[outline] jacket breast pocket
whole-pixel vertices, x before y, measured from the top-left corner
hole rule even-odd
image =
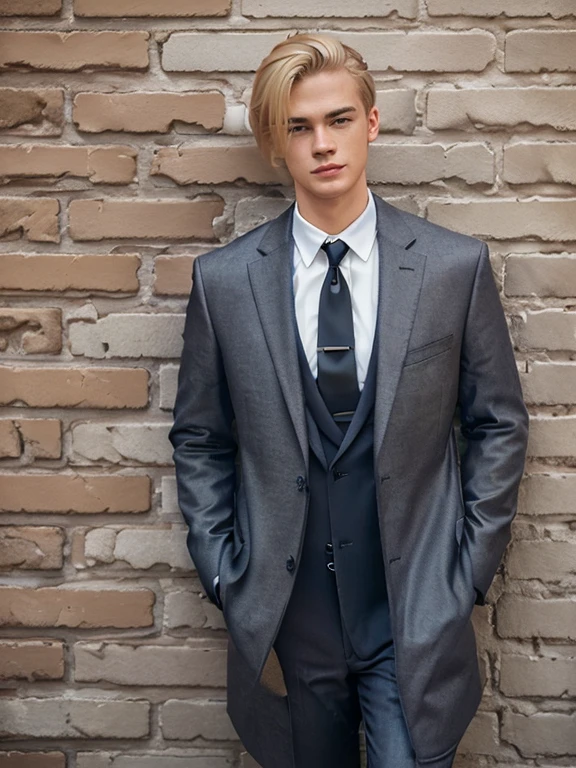
[[[438,339],[421,346],[408,350],[404,363],[404,368],[424,361],[437,356],[450,349],[453,342],[453,333]]]

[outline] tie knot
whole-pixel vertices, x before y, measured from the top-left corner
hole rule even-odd
[[[331,267],[338,267],[342,259],[349,249],[346,243],[339,239],[338,239],[333,242],[324,242],[321,247],[326,253]]]

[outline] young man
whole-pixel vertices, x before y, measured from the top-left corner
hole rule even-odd
[[[278,218],[196,261],[172,432],[181,509],[189,527],[189,548],[208,597],[222,608],[229,631],[228,712],[247,749],[264,768],[357,768],[359,762],[358,724],[364,723],[369,768],[450,768],[458,743],[478,706],[481,688],[471,616],[473,605],[482,603],[508,541],[525,455],[527,420],[511,345],[485,245],[399,211],[369,192],[366,181],[368,146],[379,134],[374,84],[359,54],[329,36],[297,35],[276,46],[256,73],[250,119],[258,143],[268,160],[285,165],[294,180],[296,204]],[[467,449],[459,459],[453,421],[458,406]]]

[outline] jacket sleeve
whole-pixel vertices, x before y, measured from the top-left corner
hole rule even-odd
[[[477,266],[469,304],[461,352],[459,395],[462,434],[466,445],[461,461],[461,478],[465,512],[465,522],[461,547],[470,558],[477,604],[482,604],[510,538],[511,522],[516,512],[518,489],[523,472],[528,434],[528,415],[523,401],[519,377],[504,313],[491,269],[487,246],[483,244]]]
[[[236,481],[235,462],[237,447],[233,432],[234,417],[220,350],[210,316],[199,260],[195,259],[193,271],[193,287],[187,309],[183,347],[174,412],[174,423],[169,436],[174,449],[179,506],[189,529],[187,542],[189,550],[206,593],[213,603],[221,607],[218,591],[218,577],[221,561],[228,547],[232,545]]]

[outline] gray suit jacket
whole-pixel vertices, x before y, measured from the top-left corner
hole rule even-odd
[[[470,619],[474,602],[482,603],[510,537],[527,442],[527,416],[506,323],[492,274],[486,245],[402,212],[376,197],[380,262],[378,349],[374,437],[374,471],[377,479],[379,516],[402,705],[417,758],[423,762],[442,756],[456,745],[477,708],[481,693],[474,635]],[[291,592],[304,533],[308,504],[306,488],[309,446],[297,351],[292,284],[292,210],[195,262],[172,434],[181,510],[189,527],[188,546],[208,596],[216,602],[212,580],[219,574],[224,614],[230,634],[228,705],[234,724],[249,750],[263,761],[268,739],[274,738],[278,766],[291,766],[288,711],[281,680],[270,675],[275,657],[270,652]],[[459,457],[453,423],[458,405],[466,451]]]

